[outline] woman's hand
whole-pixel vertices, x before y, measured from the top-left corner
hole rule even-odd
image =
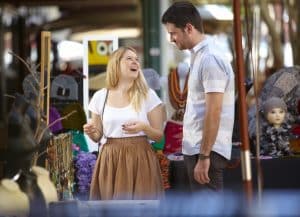
[[[90,123],[85,124],[83,125],[83,129],[84,133],[85,133],[89,136],[90,136],[97,132],[97,129],[94,124]]]
[[[126,123],[122,125],[122,131],[123,129],[124,133],[129,134],[135,134],[141,131],[144,131],[147,126],[147,124],[143,122],[139,121],[132,121],[130,122],[126,122]]]
[[[99,141],[102,136],[102,130],[95,124],[93,123],[95,122],[91,122],[83,125],[83,129],[84,133],[90,137],[94,142],[99,142]]]

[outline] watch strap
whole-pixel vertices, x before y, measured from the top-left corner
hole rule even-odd
[[[211,157],[209,155],[205,155],[200,153],[198,156],[198,159],[201,160],[209,159]]]

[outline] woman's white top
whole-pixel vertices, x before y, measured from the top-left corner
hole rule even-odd
[[[103,118],[103,136],[100,143],[102,144],[106,142],[106,138],[119,138],[126,137],[143,136],[146,134],[142,131],[135,134],[128,134],[124,133],[122,129],[122,125],[128,122],[133,121],[142,121],[149,124],[148,117],[147,119],[147,114],[157,106],[162,103],[162,102],[153,89],[149,89],[147,97],[142,103],[140,111],[136,112],[131,104],[125,107],[118,108],[110,106],[106,103],[104,110],[104,114],[102,115],[103,108],[106,94],[108,90],[104,88],[97,91],[93,96],[89,104],[88,108],[91,112],[96,114]]]

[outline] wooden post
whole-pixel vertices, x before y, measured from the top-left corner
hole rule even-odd
[[[47,124],[48,126],[49,122],[49,116],[50,96],[50,61],[51,41],[51,33],[46,31],[42,31],[41,34],[41,64],[40,85],[40,95],[41,93],[40,109],[46,114]],[[46,81],[45,78],[45,74],[46,76]],[[45,84],[45,80],[46,82],[46,87]],[[46,95],[45,92],[45,88],[46,90]]]
[[[234,39],[235,43],[236,55],[236,60],[237,68],[236,66],[237,73],[238,97],[239,112],[240,118],[241,149],[242,178],[243,178],[244,189],[246,194],[246,196],[249,202],[251,201],[253,196],[252,183],[251,167],[249,142],[248,129],[248,118],[246,104],[245,76],[245,68],[243,56],[242,41],[241,31],[240,10],[240,0],[234,0],[233,11],[234,9],[234,34],[235,38]]]
[[[35,138],[39,143],[40,137],[43,135],[38,135],[43,132],[43,129],[41,129],[41,122],[43,117],[41,115],[47,114],[46,115],[46,124],[48,127],[49,123],[49,117],[50,95],[50,63],[51,41],[51,33],[46,31],[42,31],[41,34],[41,56],[40,60],[41,60],[40,64],[41,68],[40,75],[40,81],[39,88],[40,86],[39,98],[37,104],[39,110],[37,111],[38,115],[38,123]],[[33,161],[33,165],[36,165],[39,157],[39,153],[36,153],[34,158]]]

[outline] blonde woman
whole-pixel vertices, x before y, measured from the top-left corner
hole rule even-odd
[[[163,124],[165,117],[165,109],[161,101],[154,91],[148,87],[142,72],[140,66],[136,51],[130,47],[121,47],[112,54],[107,65],[107,75],[106,79],[107,87],[96,92],[92,98],[89,105],[89,109],[92,113],[92,121],[84,126],[84,131],[93,141],[98,142],[102,145],[95,167],[91,184],[90,195],[90,200],[132,199],[159,199],[163,194],[163,189],[158,160],[148,140],[159,141],[163,138]]]

